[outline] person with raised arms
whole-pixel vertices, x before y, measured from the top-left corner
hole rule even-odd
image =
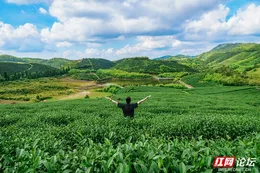
[[[145,101],[152,96],[150,95],[141,100],[135,103],[132,103],[131,105],[131,97],[128,96],[126,99],[126,103],[118,103],[117,101],[110,99],[112,98],[106,97],[105,98],[109,100],[113,103],[117,105],[118,107],[122,109],[124,116],[127,117],[134,118],[134,109],[138,107],[138,105]]]

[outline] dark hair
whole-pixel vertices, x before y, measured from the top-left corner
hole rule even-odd
[[[128,96],[126,99],[127,104],[130,104],[131,100],[131,97]]]

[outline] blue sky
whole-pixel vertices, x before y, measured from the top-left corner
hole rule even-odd
[[[78,59],[86,57],[99,57],[113,60],[126,57],[139,56],[148,56],[152,58],[160,56],[181,54],[196,55],[209,50],[221,43],[248,42],[254,42],[258,43],[260,40],[260,0],[150,0],[58,0],[0,0],[0,54],[9,54],[21,57],[26,57],[45,58],[62,57],[70,59]]]

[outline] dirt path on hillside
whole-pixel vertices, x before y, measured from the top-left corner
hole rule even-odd
[[[175,78],[168,78],[160,77],[153,75],[153,77],[154,79],[159,81],[160,80],[172,80]],[[194,87],[184,82],[183,82],[180,78],[179,83],[183,85],[187,88],[190,89],[194,88]]]
[[[99,84],[94,81],[80,80],[73,79],[69,78],[65,78],[60,81],[67,83],[68,82],[74,85],[75,92],[70,94],[71,95],[64,95],[58,98],[58,100],[63,100],[80,99],[85,98],[86,94],[87,95],[90,97],[96,97],[105,95],[103,93],[99,94],[94,90],[100,88],[101,88],[105,86],[105,84]]]
[[[159,77],[154,75],[152,76],[155,80],[159,80],[157,81],[162,80],[173,80],[175,78],[173,78]]]
[[[95,75],[97,78],[98,79],[100,80],[100,77],[95,73],[89,73]]]
[[[0,100],[0,104],[13,104],[24,103],[28,103],[26,101],[22,101],[12,100]]]
[[[32,64],[28,64],[31,66],[25,71],[28,71],[32,69],[33,65]]]
[[[187,84],[180,79],[179,82],[179,83],[183,85],[187,88],[189,89],[193,89],[194,87],[188,84]]]

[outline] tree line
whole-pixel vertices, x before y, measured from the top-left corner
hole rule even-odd
[[[27,71],[17,72],[12,74],[8,74],[8,72],[4,72],[3,75],[0,75],[0,82],[7,81],[11,81],[23,79],[25,78],[30,79],[36,79],[42,77],[49,77],[61,75],[66,74],[70,71],[70,67],[65,67],[67,68],[57,69],[50,69],[45,71],[33,72]]]

